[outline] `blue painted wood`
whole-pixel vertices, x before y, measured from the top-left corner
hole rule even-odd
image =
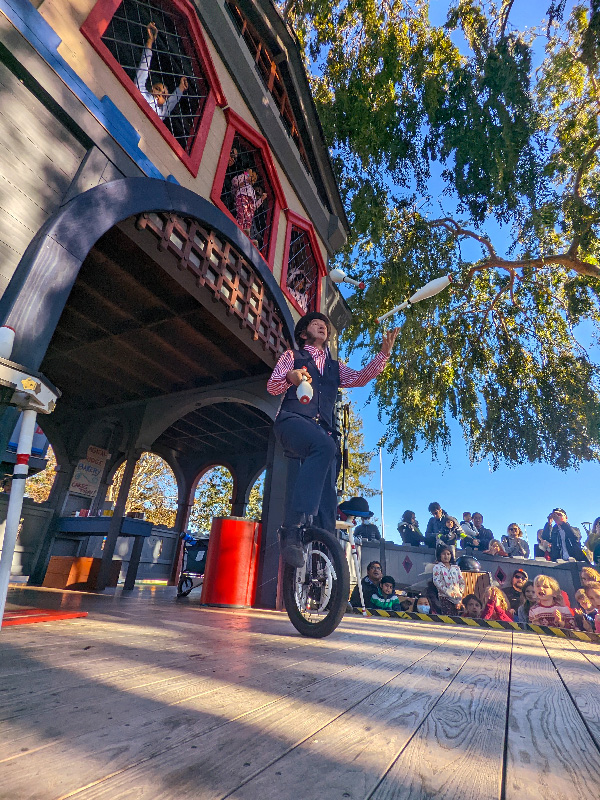
[[[63,533],[72,533],[86,536],[103,535],[107,534],[112,517],[60,517],[57,522],[57,531]],[[149,537],[152,533],[153,523],[148,521],[131,518],[127,517],[123,517],[120,532],[121,536]]]
[[[126,178],[97,186],[75,197],[59,209],[42,227],[27,249],[0,301],[0,324],[10,325],[16,332],[12,358],[30,368],[37,369],[41,363],[82,263],[98,239],[117,223],[144,212],[171,212],[196,219],[228,240],[252,265],[277,305],[289,340],[293,341],[294,322],[282,292],[267,264],[234,222],[209,201],[188,189],[167,181],[147,178]]]
[[[0,0],[0,10],[52,68],[92,114],[103,126],[146,175],[153,178],[162,179],[163,175],[138,147],[140,136],[132,125],[107,96],[100,101],[86,84],[57,52],[61,40],[56,33],[35,7],[27,0]]]

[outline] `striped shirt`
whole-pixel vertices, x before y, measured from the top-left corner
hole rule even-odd
[[[362,387],[381,373],[387,362],[388,356],[381,352],[376,355],[372,361],[359,371],[353,370],[341,361],[339,362],[340,386],[345,388]],[[267,389],[270,394],[276,396],[284,393],[292,384],[286,380],[287,373],[294,369],[294,351],[288,349],[280,357],[267,384]],[[305,349],[312,357],[319,372],[323,375],[325,363],[327,356],[327,352],[306,344]]]

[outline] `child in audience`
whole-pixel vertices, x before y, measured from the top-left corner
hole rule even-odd
[[[135,79],[135,84],[146,101],[161,119],[165,120],[173,111],[184,93],[188,88],[188,82],[185,77],[181,77],[178,88],[171,95],[164,83],[158,82],[152,85],[150,93],[147,89],[147,85],[152,58],[152,49],[158,34],[158,29],[153,21],[147,27],[148,36]]]
[[[489,555],[498,556],[508,556],[501,544],[498,540],[492,539],[490,542],[487,550],[482,552]]]
[[[462,608],[461,601],[466,585],[460,569],[455,563],[452,546],[446,545],[438,545],[436,552],[437,561],[434,565],[432,575],[434,584],[438,592],[438,598],[441,615],[457,615]]]
[[[595,617],[594,628],[596,633],[600,633],[600,608],[600,582],[595,583],[590,583],[585,590],[587,596],[596,612]]]
[[[382,577],[379,586],[379,592],[375,592],[371,598],[371,605],[374,608],[401,611],[401,602],[399,598],[395,593],[395,579],[388,575]]]
[[[594,631],[595,623],[595,619],[597,612],[592,604],[591,600],[587,597],[586,590],[582,588],[575,593],[575,598],[580,608],[574,608],[573,611],[577,628],[580,630],[585,630],[590,632]],[[593,586],[593,584],[588,585]]]
[[[430,601],[427,596],[422,596],[417,598],[414,609],[417,613],[430,614],[435,612],[431,610]]]
[[[600,583],[600,573],[592,567],[584,567],[580,573],[580,577],[581,583],[583,588],[586,589],[588,585],[595,583]]]
[[[517,622],[525,624],[529,622],[529,614],[531,609],[537,602],[536,594],[534,584],[532,581],[527,581],[522,588],[522,597],[517,612]]]
[[[481,618],[483,606],[480,600],[473,594],[469,594],[463,598],[464,611],[461,616],[472,618]]]
[[[530,609],[529,616],[530,624],[571,629],[575,629],[575,622],[573,612],[565,603],[558,582],[549,576],[539,575],[534,580],[537,603]]]
[[[486,591],[484,596],[485,604],[482,617],[487,620],[509,621],[513,622],[512,612],[506,595],[497,587],[490,586]]]

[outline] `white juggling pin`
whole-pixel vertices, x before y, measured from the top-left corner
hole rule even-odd
[[[333,282],[338,283],[347,283],[355,286],[361,289],[365,288],[364,282],[360,282],[355,280],[348,277],[344,271],[338,268],[335,268],[329,272],[329,276]]]
[[[304,377],[301,382],[298,386],[296,392],[297,397],[301,404],[308,404],[312,400],[313,396],[313,389],[311,383]]]
[[[409,299],[378,318],[375,323],[378,324],[383,320],[392,315],[424,299],[434,296],[451,284],[452,280],[452,275],[446,275],[431,281],[416,291]]]

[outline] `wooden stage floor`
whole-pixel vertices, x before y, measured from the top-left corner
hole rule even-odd
[[[600,646],[528,634],[490,631],[421,623],[347,617],[333,636],[321,641],[300,638],[282,613],[202,609],[193,595],[176,603],[173,589],[144,589],[123,597],[12,589],[8,601],[31,606],[89,610],[88,618],[7,628],[0,633],[0,799],[5,800],[218,800],[339,800],[493,799],[597,800],[600,769]]]

